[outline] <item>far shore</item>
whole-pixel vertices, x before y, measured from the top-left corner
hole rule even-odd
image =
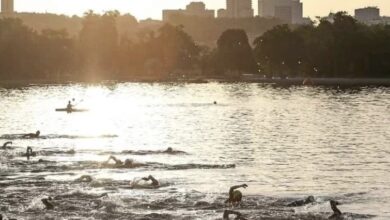
[[[352,87],[357,86],[381,86],[390,87],[390,78],[268,78],[248,76],[244,76],[239,78],[218,78],[202,77],[186,79],[167,79],[145,78],[119,79],[113,80],[100,80],[90,81],[86,80],[42,79],[11,80],[0,80],[0,87],[16,87],[21,86],[44,85],[66,84],[81,83],[118,83],[123,82],[146,83],[192,83],[196,84],[213,82],[228,83],[253,83],[266,84],[278,86],[299,86],[303,85],[312,86],[348,86]],[[304,83],[305,79],[310,83]]]

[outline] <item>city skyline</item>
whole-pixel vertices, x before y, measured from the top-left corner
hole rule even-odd
[[[186,5],[193,1],[189,0],[171,0],[167,1],[143,0],[141,4],[135,1],[119,0],[114,2],[105,0],[97,0],[71,1],[65,2],[58,0],[15,0],[15,10],[18,12],[26,12],[53,13],[71,15],[81,15],[86,11],[91,9],[97,12],[101,12],[109,10],[118,10],[122,13],[129,13],[135,16],[139,19],[153,18],[154,19],[162,19],[162,9],[184,9]],[[318,0],[301,0],[303,3],[303,14],[305,17],[326,16],[330,12],[334,12],[342,10],[349,12],[352,16],[354,13],[354,9],[370,6],[378,6],[381,10],[381,15],[390,15],[390,2],[385,0],[356,0],[345,2],[341,2],[337,0],[329,0],[325,2]],[[209,10],[210,9],[217,10],[221,8],[226,8],[226,0],[203,0]],[[253,0],[253,8],[256,16],[258,13],[258,0]]]

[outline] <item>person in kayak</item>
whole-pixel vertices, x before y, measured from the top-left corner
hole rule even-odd
[[[71,103],[71,101],[68,101],[67,107],[66,108],[67,112],[72,112],[73,108],[72,110],[73,106]]]
[[[233,204],[231,205],[236,206],[240,204],[242,200],[242,194],[239,190],[235,190],[239,188],[245,188],[249,186],[246,184],[241,184],[243,185],[232,186],[229,191],[229,198],[224,202],[226,203]]]
[[[40,130],[36,131],[35,135],[34,133],[31,133],[23,135],[23,138],[38,138],[40,135],[40,131],[38,131]]]
[[[143,166],[146,164],[140,163],[136,163],[131,159],[127,159],[123,162],[115,157],[111,155],[105,163],[103,163],[103,166],[113,168],[133,168]],[[114,166],[112,166],[108,163],[112,160],[115,162]]]

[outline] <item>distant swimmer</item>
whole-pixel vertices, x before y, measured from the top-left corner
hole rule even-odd
[[[47,197],[49,198],[41,199],[42,203],[46,206],[44,207],[49,210],[54,209],[54,205],[50,202],[52,199],[51,197]]]
[[[297,207],[302,206],[313,203],[315,202],[315,198],[312,196],[307,197],[306,199],[302,200],[298,200],[291,203],[286,206],[290,207]]]
[[[169,153],[173,153],[173,148],[169,147],[163,152]]]
[[[152,181],[151,184],[151,186],[157,187],[161,185],[160,184],[158,180],[156,179],[151,175],[150,175],[147,177],[142,178],[142,180],[147,181]]]
[[[6,142],[5,142],[2,147],[3,150],[8,149],[9,149],[11,148],[7,146],[10,145],[14,144],[10,141]]]
[[[136,163],[131,159],[127,159],[123,162],[115,157],[114,156],[110,156],[106,162],[102,164],[105,166],[108,166],[114,168],[133,168],[138,167],[146,165],[141,163]],[[109,163],[112,159],[115,163],[113,167],[108,165],[110,164]]]
[[[230,210],[225,210],[223,214],[223,220],[229,220],[229,215],[235,215],[237,216],[233,219],[238,220],[246,220],[246,218],[242,217],[242,214],[238,212]]]
[[[185,154],[185,152],[183,151],[173,150],[173,148],[171,147],[169,147],[164,151],[161,153],[174,154]]]
[[[333,211],[334,212],[332,216],[329,217],[329,219],[342,219],[342,213],[337,207],[337,205],[340,205],[340,203],[336,201],[332,200],[330,202],[331,207]]]
[[[37,155],[35,154],[37,153],[33,152],[32,147],[27,147],[26,152],[27,161],[28,160],[30,160],[30,157],[35,156]]]
[[[36,133],[31,133],[23,135],[23,138],[38,138],[40,135],[40,131],[38,131],[40,130],[36,131]]]
[[[84,182],[88,183],[93,181],[93,178],[89,175],[84,175],[80,177],[75,180],[75,182]]]
[[[235,190],[239,188],[245,188],[249,186],[246,184],[241,184],[243,185],[232,186],[229,191],[229,198],[224,202],[226,203],[233,204],[231,205],[236,206],[240,204],[242,200],[242,194],[239,190]]]

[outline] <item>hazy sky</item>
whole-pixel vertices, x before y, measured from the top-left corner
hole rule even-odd
[[[166,8],[172,9],[179,8],[184,8],[187,3],[195,0],[15,0],[15,10],[22,12],[47,12],[65,14],[71,15],[75,14],[80,15],[88,9],[92,9],[97,12],[116,9],[124,13],[130,13],[141,19],[150,17],[154,18],[161,19],[161,9]],[[356,8],[368,6],[377,6],[381,8],[381,15],[390,15],[390,0],[301,0],[304,4],[304,16],[308,16],[313,17],[318,15],[322,16],[326,15],[331,11],[335,12],[341,10],[345,10],[353,14],[353,10]],[[208,8],[213,9],[224,8],[226,0],[204,0]],[[253,0],[253,5],[257,15],[257,0]]]

